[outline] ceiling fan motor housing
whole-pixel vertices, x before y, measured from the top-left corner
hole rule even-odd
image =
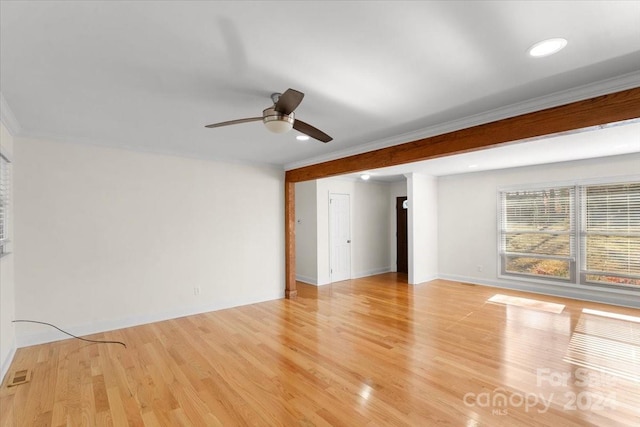
[[[295,114],[292,112],[287,115],[280,112],[276,111],[274,107],[270,107],[263,110],[263,122],[267,129],[275,133],[284,133],[290,131],[293,127],[295,119]]]

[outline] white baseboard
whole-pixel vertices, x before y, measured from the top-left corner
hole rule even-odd
[[[159,313],[154,313],[81,325],[70,326],[64,325],[55,325],[74,335],[83,336],[151,323],[208,312],[284,298],[284,290],[273,293],[249,298],[214,302],[206,305],[190,307]],[[50,327],[43,325],[43,332],[19,332],[20,324],[16,324],[16,347],[19,348],[67,339],[69,336]]]
[[[16,344],[14,339],[13,344],[9,352],[4,360],[2,361],[0,379],[0,383],[1,385],[4,381],[6,375],[12,362],[16,352],[17,348]]]
[[[389,267],[383,267],[379,268],[361,271],[353,273],[351,277],[353,279],[357,279],[376,275],[391,272],[393,268]],[[323,283],[318,282],[317,278],[313,278],[301,275],[296,275],[296,280],[304,283],[316,286],[323,286],[331,283],[330,281]]]
[[[411,285],[417,285],[431,281],[440,278],[440,276],[435,274],[433,274],[420,279],[421,280],[414,282],[416,283],[408,283]]]
[[[306,276],[300,275],[296,275],[296,281],[299,281],[308,284],[318,286],[318,283],[317,278],[313,278]]]
[[[326,282],[319,282],[314,285],[319,287],[322,286],[329,285],[333,282],[329,281],[324,281]]]
[[[441,279],[494,287],[549,295],[636,308],[640,308],[640,296],[625,294],[617,294],[605,292],[595,289],[569,288],[565,286],[539,284],[497,279],[483,279],[467,276],[441,274],[428,280]],[[82,336],[104,332],[166,320],[213,311],[284,298],[284,291],[239,300],[220,301],[205,305],[174,310],[166,312],[149,314],[68,327],[64,325],[56,325],[75,335]],[[70,337],[48,326],[43,332],[20,332],[20,327],[17,323],[15,342],[1,366],[1,376],[3,380],[7,372],[18,348],[62,340]],[[392,268],[382,268],[360,272],[353,277],[360,278],[390,272]],[[297,278],[299,280],[309,284],[308,278]]]
[[[558,285],[550,285],[502,279],[487,279],[464,276],[444,274],[440,274],[438,278],[448,280],[500,288],[516,290],[540,294],[556,296],[585,301],[595,302],[616,305],[635,308],[640,308],[640,295],[635,295],[627,293],[622,294],[612,293],[595,289],[588,289]]]
[[[352,276],[353,279],[355,279],[372,276],[385,273],[391,272],[391,267],[382,267],[380,268],[366,270],[358,272],[355,272]]]

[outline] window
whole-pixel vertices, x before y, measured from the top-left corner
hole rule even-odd
[[[0,256],[7,253],[8,233],[8,210],[10,186],[9,162],[7,158],[0,154]]]
[[[612,286],[640,289],[640,182],[571,186],[559,186],[530,190],[512,190],[499,192],[500,202],[499,251],[501,274],[505,275],[588,285]],[[575,225],[579,223],[579,233]]]
[[[575,248],[574,204],[574,187],[558,187],[534,190],[501,192],[502,207],[501,226],[501,258],[502,274],[510,274],[542,277],[555,280],[570,281],[574,280]]]
[[[581,281],[586,284],[590,283],[603,284],[616,284],[640,286],[640,183],[620,184],[581,187],[583,207],[581,230],[582,254],[582,262]]]

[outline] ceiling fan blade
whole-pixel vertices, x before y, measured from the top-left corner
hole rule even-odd
[[[278,112],[288,115],[295,110],[302,100],[305,94],[290,88],[282,94],[280,96],[274,108]]]
[[[254,118],[249,118],[233,120],[207,125],[204,127],[209,128],[213,128],[231,125],[244,123],[248,122],[259,121],[263,120],[263,117],[252,117]]]
[[[333,138],[316,128],[296,118],[292,127],[300,132],[320,141],[326,143],[332,141]]]

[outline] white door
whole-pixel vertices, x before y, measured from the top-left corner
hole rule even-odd
[[[350,196],[347,194],[330,194],[329,214],[330,240],[330,272],[331,282],[346,280],[351,279],[351,247],[350,224]]]

